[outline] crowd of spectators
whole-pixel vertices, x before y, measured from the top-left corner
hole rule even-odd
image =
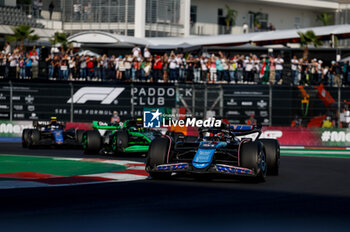
[[[329,86],[346,85],[350,84],[350,68],[348,63],[341,63],[333,61],[330,65],[323,65],[322,60],[312,59],[313,60],[299,59],[295,55],[289,64],[285,64],[284,59],[280,56],[263,56],[259,57],[253,54],[247,55],[235,55],[229,58],[221,52],[214,54],[203,54],[199,56],[172,52],[161,55],[152,54],[146,46],[143,51],[135,45],[130,55],[120,56],[94,55],[73,53],[73,50],[61,52],[57,49],[52,49],[48,56],[41,59],[44,65],[47,78],[51,80],[94,81],[152,82],[209,83],[267,84],[280,84],[289,76],[293,85],[316,85],[322,83]],[[17,47],[11,51],[11,45],[7,42],[0,56],[0,78],[10,78],[25,79],[38,78],[39,67],[39,56],[40,50],[35,47],[28,52],[23,52]]]

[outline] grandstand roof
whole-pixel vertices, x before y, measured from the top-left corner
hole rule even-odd
[[[149,45],[152,47],[167,47],[180,46],[185,44],[191,46],[229,46],[242,45],[248,43],[255,43],[258,45],[279,44],[288,43],[299,43],[299,37],[298,32],[305,32],[309,30],[314,31],[316,35],[321,37],[321,39],[329,39],[330,35],[335,35],[339,36],[339,39],[344,38],[350,38],[350,27],[349,23],[344,25],[338,25],[328,26],[297,29],[281,30],[265,32],[259,32],[243,34],[235,34],[211,36],[181,37],[161,37],[139,38],[114,34],[106,32],[96,31],[88,31],[75,34],[69,37],[69,40],[81,43],[102,44],[119,44],[123,45],[127,44],[134,45]]]

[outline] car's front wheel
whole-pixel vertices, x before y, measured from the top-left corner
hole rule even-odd
[[[240,153],[240,166],[246,168],[253,170],[254,170],[256,174],[255,181],[260,182],[264,182],[266,177],[267,169],[266,157],[265,150],[262,143],[258,141],[256,142],[247,142],[243,144],[242,145]]]
[[[35,129],[31,130],[30,131],[30,132],[28,136],[28,140],[26,141],[28,141],[27,146],[28,144],[28,148],[33,148],[37,145],[39,144],[41,136],[39,131]]]
[[[159,165],[168,163],[170,158],[170,154],[169,146],[171,145],[170,141],[171,142],[169,138],[165,138],[161,137],[162,138],[155,138],[151,143],[149,148],[148,153],[146,164],[146,169],[151,177],[155,179],[163,179],[170,178],[171,176],[171,172],[163,172],[151,171]]]
[[[267,175],[278,176],[279,172],[280,160],[280,146],[278,140],[274,139],[259,139],[263,144],[266,152],[267,170]]]
[[[22,133],[22,147],[25,148],[28,146],[28,140],[30,133],[31,129],[24,129]]]

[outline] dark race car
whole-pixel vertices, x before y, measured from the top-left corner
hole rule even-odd
[[[179,140],[175,142],[171,137],[167,136],[157,138],[151,142],[146,163],[146,170],[152,178],[169,178],[174,173],[183,173],[204,176],[201,174],[220,174],[235,177],[242,176],[251,178],[257,181],[264,181],[267,173],[269,175],[278,175],[279,170],[280,150],[279,142],[274,139],[259,139],[261,132],[261,127],[245,125],[232,125],[225,128],[204,128],[199,130],[200,136],[197,141],[183,141]],[[255,134],[255,139],[247,138],[247,135],[252,135]]]
[[[81,146],[82,138],[84,130],[69,129],[67,130],[64,129],[64,124],[57,121],[55,117],[52,117],[50,122],[43,122],[33,121],[33,129],[24,129],[22,133],[22,147],[27,148],[31,148],[41,146],[51,146],[53,145],[62,147],[65,146],[70,146],[79,147]]]
[[[93,127],[95,130],[90,131],[86,131],[83,136],[83,140],[82,142],[85,155],[86,154],[110,153],[114,154],[127,153],[147,153],[150,144],[154,138],[162,136],[159,131],[145,128],[142,127],[142,121],[133,119],[125,121],[122,125],[110,123],[98,122],[97,121],[93,122]]]

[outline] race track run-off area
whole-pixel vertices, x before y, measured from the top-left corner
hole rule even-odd
[[[35,156],[11,155],[0,155],[0,189],[41,187],[60,186],[86,184],[94,184],[103,182],[118,181],[129,181],[145,179],[148,175],[144,169],[144,164],[140,162],[101,159],[85,158],[67,158]]]
[[[282,147],[280,172],[279,176],[269,176],[265,183],[253,183],[230,179],[199,180],[186,177],[173,177],[169,180],[151,180],[144,170],[144,156],[118,156],[107,155],[85,156],[81,150],[23,149],[19,143],[3,143],[0,158],[0,203],[1,207],[0,216],[1,231],[156,231],[216,231],[220,230],[269,231],[350,231],[350,177],[350,151],[345,149],[290,147]]]

